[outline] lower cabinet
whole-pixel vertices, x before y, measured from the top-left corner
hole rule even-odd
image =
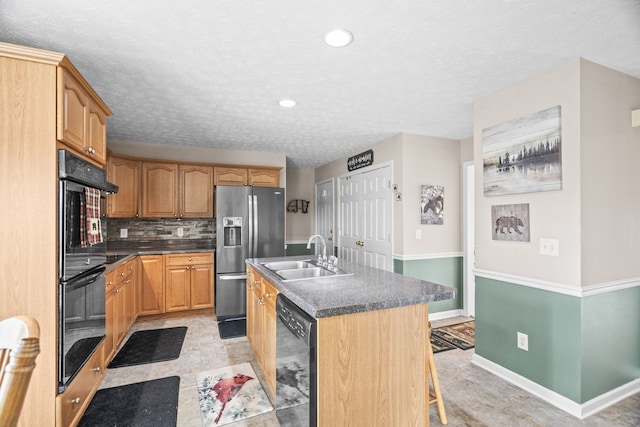
[[[212,253],[195,253],[191,254],[171,254],[165,255],[165,312],[210,308],[214,307],[213,294],[213,282],[214,274]]]
[[[271,284],[252,268],[248,266],[247,273],[247,337],[256,358],[262,370],[270,392],[275,396],[276,378],[276,312],[275,305],[278,292]]]
[[[164,313],[164,259],[163,255],[152,255],[150,256],[140,256],[140,271],[141,269],[140,281],[138,285],[138,315],[142,316],[146,315],[159,314]]]
[[[111,360],[126,334],[133,324],[137,316],[136,303],[135,305],[136,296],[135,287],[138,258],[136,257],[106,275],[106,326],[105,359],[108,363]]]
[[[57,413],[59,418],[56,425],[63,426],[75,426],[79,421],[99,386],[104,376],[104,372],[106,364],[104,357],[104,342],[98,348],[63,393],[59,394],[56,398]]]

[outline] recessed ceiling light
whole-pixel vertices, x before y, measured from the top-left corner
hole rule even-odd
[[[325,38],[325,42],[330,46],[335,47],[343,47],[349,45],[353,41],[353,37],[352,33],[344,29],[335,29],[326,34]]]
[[[282,107],[287,108],[291,108],[295,106],[296,104],[297,103],[293,100],[288,99],[284,99],[279,101],[279,105]]]

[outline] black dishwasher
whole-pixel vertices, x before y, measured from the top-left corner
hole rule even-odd
[[[317,423],[316,390],[316,320],[310,316],[281,294],[278,294],[276,304],[277,318],[276,341],[276,415],[281,426],[302,427],[307,426],[316,427]]]

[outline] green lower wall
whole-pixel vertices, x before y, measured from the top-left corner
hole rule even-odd
[[[286,246],[286,256],[290,256],[307,255],[314,254],[315,250],[315,245],[312,243],[310,250],[306,248],[306,243],[298,244],[292,244],[288,243]]]
[[[500,281],[476,277],[476,354],[526,378],[571,400],[581,404],[640,377],[640,288],[634,288],[581,298]],[[528,335],[529,352],[517,348],[517,331]]]
[[[456,289],[456,295],[454,299],[434,302],[429,304],[429,313],[434,313],[459,309],[462,309],[463,293],[462,270],[462,257],[452,257],[448,258],[442,258],[415,260],[405,261],[394,259],[394,272],[408,276],[450,287]]]

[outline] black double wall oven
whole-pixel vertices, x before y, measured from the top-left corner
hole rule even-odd
[[[58,161],[59,185],[58,190],[58,227],[59,233],[58,256],[59,319],[58,344],[58,381],[59,391],[62,392],[96,350],[105,336],[105,289],[106,237],[102,234],[106,229],[104,213],[106,193],[117,192],[117,187],[107,183],[105,171],[65,150],[58,150]]]

